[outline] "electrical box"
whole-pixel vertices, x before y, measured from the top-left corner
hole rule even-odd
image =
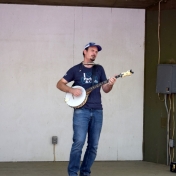
[[[58,137],[56,136],[52,136],[52,144],[57,144],[58,140]]]
[[[176,64],[159,64],[157,68],[157,78],[156,89],[156,93],[160,93],[167,94],[176,93]]]

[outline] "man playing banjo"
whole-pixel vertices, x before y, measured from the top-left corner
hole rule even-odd
[[[100,91],[101,87],[105,93],[110,92],[116,80],[116,77],[111,77],[107,83],[87,93],[87,97],[81,105],[74,108],[73,119],[73,142],[70,154],[70,157],[68,167],[68,176],[77,176],[79,171],[81,176],[90,176],[91,171],[91,167],[96,157],[99,139],[101,131],[103,120],[103,110],[101,100],[101,95]],[[86,90],[95,85],[99,83],[107,80],[105,72],[101,65],[95,65],[94,62],[99,51],[103,48],[95,43],[88,43],[85,47],[83,51],[84,61],[74,66],[68,70],[64,77],[59,80],[57,84],[57,88],[71,95],[74,102],[74,97],[78,99],[83,95],[82,93],[84,89]],[[81,166],[80,165],[81,156],[83,147],[86,139],[86,135],[88,135],[87,140],[87,147]],[[70,87],[66,84],[72,81],[74,81],[74,87]],[[69,102],[69,98],[65,100]],[[79,87],[81,85],[82,89]]]

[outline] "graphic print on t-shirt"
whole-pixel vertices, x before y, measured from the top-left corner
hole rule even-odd
[[[93,73],[89,72],[87,73],[83,73],[83,77],[81,77],[81,83],[84,84],[88,84],[92,83],[92,76],[91,78],[92,74]],[[94,83],[98,83],[98,80],[96,75],[95,78]]]

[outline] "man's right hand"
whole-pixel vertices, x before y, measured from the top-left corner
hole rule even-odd
[[[69,94],[70,93],[74,96],[76,97],[81,95],[82,94],[82,90],[78,88],[72,88],[69,90]]]

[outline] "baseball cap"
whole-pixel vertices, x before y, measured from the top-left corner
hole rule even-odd
[[[95,46],[99,49],[97,50],[100,51],[102,50],[102,47],[101,46],[96,44],[97,43],[92,42],[88,42],[90,43],[86,44],[84,49],[86,49],[90,47]]]

